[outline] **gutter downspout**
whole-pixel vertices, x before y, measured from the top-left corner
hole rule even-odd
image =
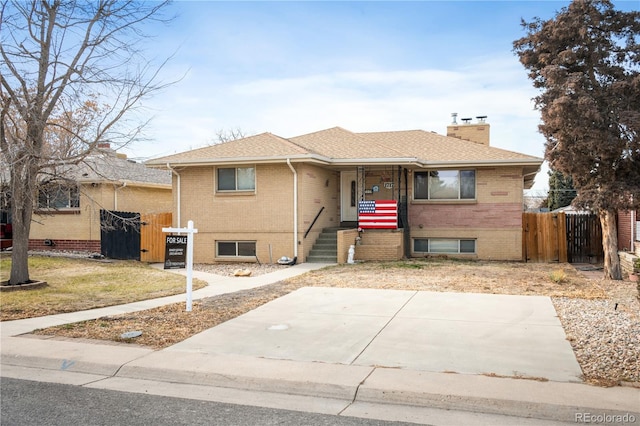
[[[177,176],[177,228],[181,228],[181,177],[179,173],[167,163],[166,165],[169,170],[174,174]]]
[[[298,202],[297,188],[298,184],[297,179],[297,173],[294,167],[292,166],[289,158],[287,158],[287,164],[291,170],[293,174],[294,182],[293,189],[294,201],[293,199],[294,205],[293,217],[294,225],[293,229],[294,239],[294,259],[297,259],[298,255]]]
[[[120,187],[116,187],[114,191],[114,210],[118,211],[118,191],[125,188],[127,186],[127,182],[123,182],[121,186]]]

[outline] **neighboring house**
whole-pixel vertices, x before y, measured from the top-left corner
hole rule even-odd
[[[117,153],[106,144],[101,144],[100,148],[80,165],[71,167],[63,174],[66,183],[61,185],[57,183],[47,190],[46,186],[40,191],[37,206],[32,219],[29,243],[29,249],[41,249],[76,250],[101,252],[100,210],[142,213],[170,212],[172,208],[171,177],[170,172],[148,168],[143,164],[128,160],[125,155]]]
[[[188,220],[193,220],[198,232],[195,237],[194,262],[214,262],[235,260],[273,262],[285,256],[301,262],[319,260],[345,262],[349,245],[356,243],[355,260],[383,260],[443,254],[481,259],[522,260],[522,228],[523,190],[530,188],[543,160],[539,158],[489,146],[490,125],[478,116],[479,122],[449,125],[446,136],[422,130],[356,133],[337,127],[287,139],[270,133],[266,133],[148,161],[147,165],[173,171],[174,209],[174,226],[185,227]],[[390,229],[367,229],[358,233],[358,226],[364,224],[363,208],[375,210],[378,206],[360,202],[388,200],[399,205]],[[327,256],[319,256],[322,229],[337,229],[337,250]]]
[[[624,211],[618,212],[618,246],[620,251],[634,252],[640,257],[640,210],[632,210],[630,211]]]

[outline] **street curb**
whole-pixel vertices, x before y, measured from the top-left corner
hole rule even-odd
[[[131,360],[123,363],[86,359],[72,361],[55,357],[33,356],[2,354],[1,363],[6,365],[73,373],[82,373],[115,378],[142,380],[173,384],[196,385],[217,388],[226,388],[277,394],[342,400],[349,404],[364,403],[419,407],[514,416],[573,423],[579,422],[580,416],[598,416],[603,419],[632,418],[631,425],[640,422],[640,412],[637,408],[640,401],[640,390],[628,387],[602,388],[578,383],[550,382],[460,374],[430,372],[365,366],[292,361],[171,351],[156,352],[132,358],[133,352],[116,358]]]
[[[46,339],[33,339],[16,337],[3,339],[3,344],[0,356],[0,364],[21,367],[41,368],[42,369],[112,376],[116,374],[122,366],[127,363],[153,353],[152,349],[114,345],[99,345],[68,341],[57,341]]]
[[[640,392],[634,389],[622,387],[602,388],[580,383],[556,382],[542,382],[524,379],[483,376],[380,368],[376,368],[359,389],[356,401],[363,402],[413,406],[466,411],[515,416],[575,423],[579,416],[587,413],[610,416],[633,416],[636,422],[640,422],[640,412],[638,408],[640,401]]]
[[[353,400],[359,386],[374,369],[371,367],[294,361],[248,357],[236,355],[231,356],[180,352],[157,352],[123,366],[118,372],[115,377],[179,383],[287,394],[327,398]]]

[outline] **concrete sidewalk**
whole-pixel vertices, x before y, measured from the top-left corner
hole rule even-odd
[[[600,388],[580,383],[581,371],[548,297],[332,288],[303,288],[159,352],[138,346],[18,337],[34,329],[185,301],[183,295],[103,309],[2,323],[1,376],[60,382],[100,388],[223,401],[364,417],[436,423],[426,412],[435,408],[524,417],[574,423],[581,413],[608,415],[632,415],[640,423],[640,390],[628,387]],[[196,272],[193,276],[207,281],[209,286],[193,293],[196,299],[268,284],[326,265],[303,264],[262,276],[246,278],[224,277]],[[392,419],[393,406],[403,406]]]

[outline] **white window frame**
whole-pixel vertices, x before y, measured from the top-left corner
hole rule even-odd
[[[477,254],[477,240],[472,238],[413,238],[412,247],[413,253],[417,253],[419,254],[423,253],[434,254],[451,254],[455,255],[459,254],[464,255],[470,255]],[[450,251],[432,251],[432,241],[446,241],[450,242],[454,241],[457,242],[457,251],[454,252]],[[473,252],[464,251],[463,253],[461,250],[461,241],[472,241],[474,245]],[[415,250],[415,242],[418,240],[427,240],[427,251],[419,251]]]
[[[215,171],[215,179],[216,183],[215,188],[216,188],[216,192],[223,193],[251,192],[255,192],[256,186],[256,170],[255,166],[238,166],[234,167],[217,167]],[[253,184],[252,188],[238,189],[238,169],[251,169],[253,172]],[[222,170],[234,170],[234,189],[220,189],[220,184],[219,171]]]

